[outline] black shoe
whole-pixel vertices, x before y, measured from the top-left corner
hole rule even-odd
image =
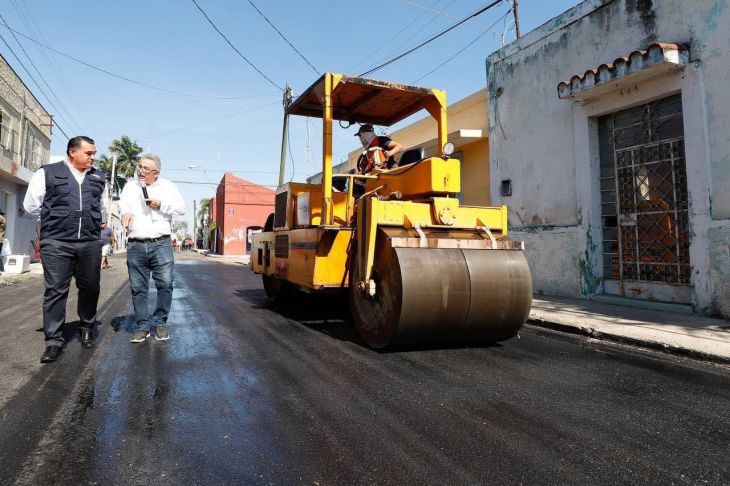
[[[80,331],[81,339],[81,343],[82,347],[86,348],[90,348],[94,346],[93,342],[94,338],[92,329],[81,329]]]
[[[51,345],[52,346],[47,346],[40,360],[41,363],[49,363],[54,362],[58,359],[60,352],[61,348],[59,346],[55,346]]]

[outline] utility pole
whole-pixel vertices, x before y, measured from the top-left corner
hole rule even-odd
[[[112,205],[115,187],[116,177],[116,170],[117,154],[112,152],[112,166],[110,184],[110,193],[109,208],[107,216],[107,226],[110,226],[111,220],[112,209]]]
[[[291,103],[292,99],[292,90],[288,82],[283,96],[284,116],[281,151],[280,165],[279,180],[279,185],[283,185],[285,178],[286,155],[288,136],[288,107]]]
[[[197,249],[197,211],[196,200],[193,200],[193,209],[194,207],[193,216],[193,232],[194,248]]]
[[[520,30],[519,9],[519,0],[513,0],[513,11],[515,23],[515,26],[516,38],[520,38],[521,35]]]

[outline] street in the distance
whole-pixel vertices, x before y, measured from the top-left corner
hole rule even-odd
[[[17,339],[39,325],[39,306],[17,302],[18,294],[32,295],[42,282],[34,278],[0,290],[3,322],[12,319],[18,328],[3,327],[3,342],[21,341],[6,351],[18,358],[14,365],[2,364],[2,376],[12,385],[3,387],[0,457],[2,484],[139,484],[143,483],[192,484],[617,484],[725,484],[730,477],[725,448],[730,441],[730,371],[725,367],[595,341],[527,326],[518,338],[493,346],[403,347],[378,353],[361,344],[347,318],[346,305],[339,298],[302,298],[289,310],[269,307],[259,278],[240,262],[176,251],[175,291],[170,321],[171,340],[130,344],[131,305],[123,254],[111,257],[112,268],[103,271],[97,347],[83,350],[74,336],[54,369],[37,364],[38,335]]]

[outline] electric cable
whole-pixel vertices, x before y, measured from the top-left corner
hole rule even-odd
[[[428,76],[448,63],[484,36],[500,22],[504,20],[512,11],[511,7],[507,12],[490,26],[489,29],[481,33],[469,43],[446,60],[431,70],[420,77],[411,82],[412,85],[418,82]]]
[[[422,12],[417,16],[410,22],[402,28],[399,28],[397,32],[373,51],[357,64],[354,67],[353,71],[362,65],[372,57],[372,56],[381,51],[381,49],[388,45],[395,39],[416,23],[420,18],[424,16],[426,12]],[[441,1],[442,0],[436,0],[431,4],[431,8]]]
[[[81,113],[84,126],[90,127],[93,132],[99,132],[97,127],[92,118],[91,119],[86,115],[88,111],[85,106],[76,94],[64,72],[61,68],[55,56],[51,56],[47,50],[43,49],[36,45],[36,48],[42,57],[50,67],[61,88],[65,91],[67,98],[76,109],[77,114]],[[10,0],[26,30],[34,37],[40,39],[41,42],[46,42],[42,32],[29,8],[24,0]]]
[[[282,34],[279,30],[259,9],[251,0],[247,0],[251,5],[264,19],[284,40],[318,75],[321,74],[299,50]]]
[[[401,2],[411,5],[415,6],[427,12],[442,16],[449,18],[453,20],[459,20],[459,17],[458,17],[444,13],[445,9],[439,11],[432,9],[433,5],[430,7],[426,7],[415,2],[410,0],[401,0]],[[468,21],[466,23],[482,30],[488,30],[488,29],[474,22]]]
[[[393,63],[442,36],[464,23],[468,20],[475,17],[492,8],[502,3],[504,0],[496,0],[491,3],[446,29],[407,51],[359,75],[361,77],[369,75]]]
[[[235,100],[253,98],[267,95],[260,95],[237,97],[227,97],[207,96],[192,94],[164,88],[145,83],[120,75],[96,66],[58,50],[44,43],[38,41],[8,26],[0,25],[26,39],[51,51],[85,66],[113,77],[141,86],[159,91],[166,92],[172,94],[201,99],[228,100]]]
[[[75,125],[82,133],[84,130],[74,118],[65,106],[53,89],[48,83],[36,65],[15,34],[12,31],[11,34],[41,80],[45,85],[61,107],[62,109],[68,117],[69,121]],[[0,19],[6,27],[7,23],[1,13],[0,15]]]
[[[406,45],[409,41],[415,37],[419,32],[415,32],[402,42],[388,51],[385,55],[376,62],[382,62],[387,59],[394,54],[400,51],[402,47]],[[437,16],[432,16],[429,20],[422,25],[420,29],[420,32],[424,31],[426,27],[436,20]],[[446,6],[441,9],[441,12],[443,12],[454,4],[456,0],[451,0]],[[427,12],[421,12],[424,14]]]
[[[0,35],[0,38],[16,59],[23,68],[33,82],[43,94],[46,98],[48,102],[57,112],[60,111],[55,105],[39,84],[35,79],[16,54],[2,35]],[[66,133],[56,121],[55,124],[64,135],[68,137]]]
[[[149,140],[160,137],[186,130],[202,126],[220,121],[231,118],[253,111],[277,104],[280,102],[276,101],[271,103],[248,109],[243,111],[206,121],[198,124],[180,128],[161,133],[160,133],[145,137],[142,138],[145,140]]]
[[[191,0],[206,19],[211,26],[228,44],[241,58],[245,61],[258,73],[274,86],[283,92],[285,90],[279,86],[267,76],[234,46],[231,42],[220,30],[201,7],[197,4],[196,0]]]

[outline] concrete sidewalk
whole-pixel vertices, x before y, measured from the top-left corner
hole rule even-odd
[[[595,301],[544,296],[534,296],[532,309],[528,320],[529,324],[565,332],[589,336],[601,340],[607,340],[695,358],[722,364],[730,364],[730,321],[691,314],[681,313],[681,306],[675,306],[680,311],[648,309],[624,306]]]

